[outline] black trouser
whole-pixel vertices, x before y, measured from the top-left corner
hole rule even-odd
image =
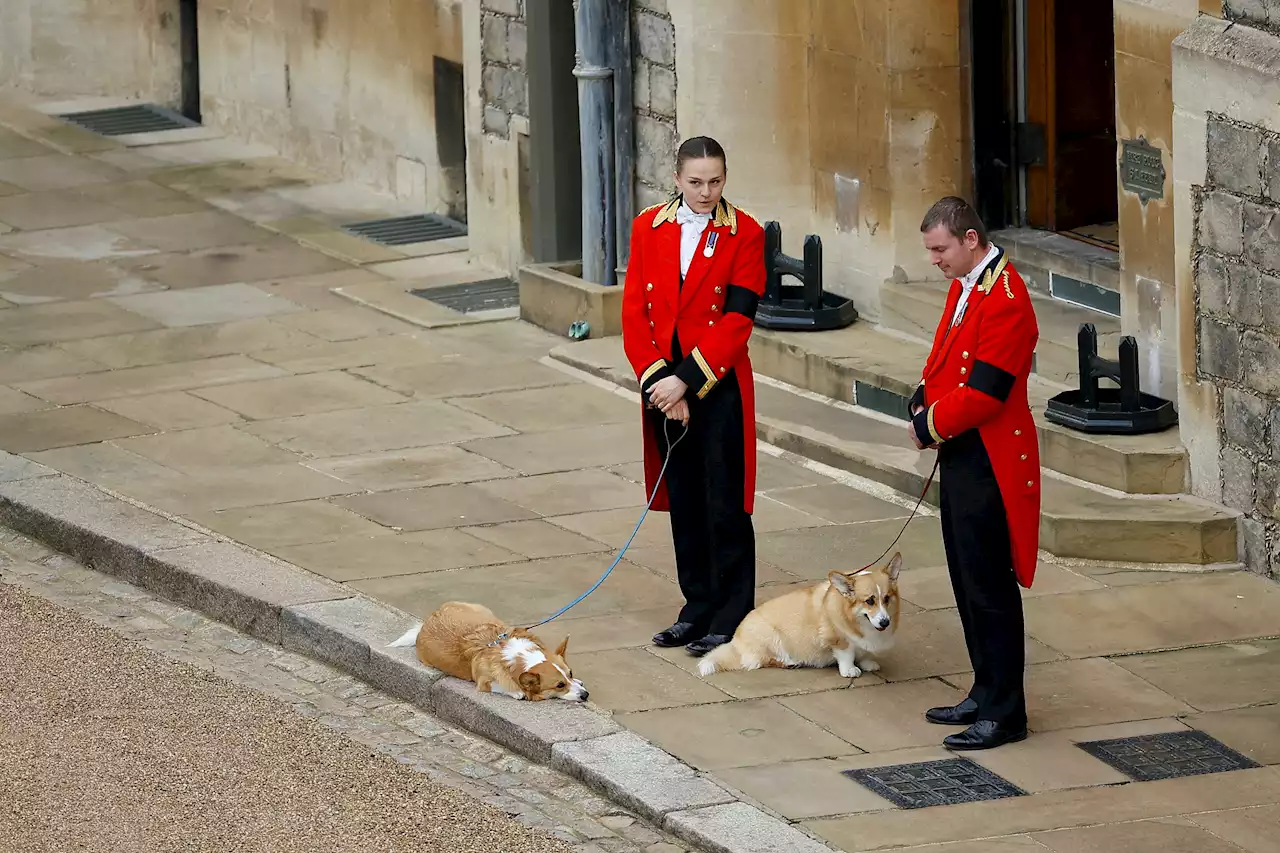
[[[752,518],[744,509],[745,460],[742,397],[735,373],[729,371],[703,400],[696,399],[696,388],[690,388],[686,394],[690,409],[689,433],[680,439],[684,429],[677,420],[664,427],[666,416],[659,410],[647,410],[663,458],[671,457],[665,473],[678,578],[686,602],[677,620],[694,624],[707,633],[731,635],[754,606],[755,546]],[[667,435],[675,448],[669,449]]]
[[[1023,679],[1025,647],[1022,601],[1013,566],[1007,518],[990,459],[976,428],[940,446],[940,501],[943,538],[951,579],[975,678],[970,697],[979,705],[978,717],[1014,727],[1027,723]]]

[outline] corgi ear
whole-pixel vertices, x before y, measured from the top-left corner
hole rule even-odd
[[[835,590],[842,595],[850,595],[852,592],[852,587],[848,576],[838,571],[831,571],[827,579]]]
[[[563,659],[566,654],[569,641],[569,636],[566,636],[559,646],[557,648],[555,654]]]
[[[521,674],[518,679],[518,684],[525,693],[531,695],[541,692],[541,677],[537,672],[530,670]]]
[[[891,581],[896,582],[899,577],[903,562],[902,556],[900,552],[896,552],[887,567],[889,575]]]

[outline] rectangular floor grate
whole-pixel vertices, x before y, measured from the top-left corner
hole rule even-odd
[[[387,246],[404,245],[457,237],[466,236],[467,230],[465,225],[450,218],[434,214],[427,214],[375,220],[350,224],[343,226],[345,231]]]
[[[946,759],[917,763],[843,771],[844,775],[901,808],[912,809],[1023,796],[1025,792],[988,770],[966,759]]]
[[[462,284],[414,290],[412,294],[428,300],[461,313],[471,313],[519,307],[519,285],[511,279],[501,278]]]
[[[59,118],[104,136],[114,136],[175,130],[201,126],[199,124],[173,111],[154,104],[141,104],[127,106],[62,114]]]
[[[1198,731],[1185,731],[1081,743],[1077,744],[1083,750],[1136,781],[1150,781],[1260,767],[1254,762],[1204,732]]]

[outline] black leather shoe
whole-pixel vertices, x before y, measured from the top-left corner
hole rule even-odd
[[[653,644],[659,647],[677,647],[687,645],[701,634],[703,629],[690,622],[676,622],[675,624],[653,636],[652,640]]]
[[[695,657],[701,657],[719,646],[731,641],[732,636],[723,634],[710,634],[690,644],[687,647],[688,652]]]
[[[948,736],[942,741],[945,747],[952,750],[985,750],[1024,740],[1028,736],[1025,724],[1017,728],[1007,727],[990,720],[979,720],[962,732]]]
[[[970,725],[978,721],[978,705],[972,698],[967,698],[955,706],[930,708],[925,715],[927,722],[942,725]]]

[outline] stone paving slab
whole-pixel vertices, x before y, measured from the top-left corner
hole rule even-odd
[[[160,324],[102,300],[86,300],[27,307],[24,311],[0,313],[0,344],[21,347],[154,329]]]
[[[149,433],[153,428],[118,415],[89,406],[72,406],[68,407],[38,410],[0,416],[0,449],[18,453],[33,452]]]
[[[121,214],[120,209],[112,205],[92,199],[86,192],[87,188],[31,193],[25,193],[21,189],[8,184],[0,184],[0,220],[13,228],[36,230],[70,227],[102,223],[118,219]]]
[[[63,342],[60,346],[65,351],[97,362],[111,368],[128,368],[189,361],[240,354],[253,355],[262,361],[261,353],[293,346],[304,346],[317,343],[315,338],[267,318],[251,318],[225,323],[158,329],[152,331]]]
[[[0,286],[0,297],[14,304],[43,304],[60,301],[70,301],[132,295],[162,290],[163,286],[107,260],[89,262],[59,261],[32,267],[6,276]]]

